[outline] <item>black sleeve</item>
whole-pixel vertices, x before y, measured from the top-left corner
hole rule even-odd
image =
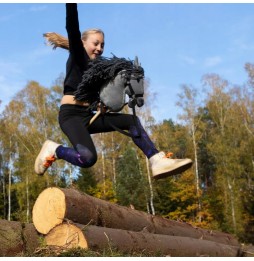
[[[66,28],[68,36],[69,44],[69,50],[75,61],[82,70],[86,69],[87,67],[88,62],[89,58],[83,46],[83,44],[81,38],[81,34],[79,28],[77,5],[76,3],[67,3],[66,6]]]

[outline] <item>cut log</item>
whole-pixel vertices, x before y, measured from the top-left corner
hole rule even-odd
[[[66,219],[77,223],[86,224],[90,223],[94,225],[136,231],[146,231],[158,234],[162,234],[200,238],[230,245],[239,245],[238,242],[232,235],[216,231],[210,231],[192,227],[192,226],[186,223],[173,221],[157,216],[150,215],[144,212],[130,209],[131,208],[124,207],[102,200],[90,196],[73,189],[48,188],[40,194],[35,203],[33,210],[33,221],[36,228],[41,234],[47,234],[52,228],[61,223]]]
[[[194,227],[187,223],[174,221],[158,216],[151,215],[144,212],[121,206],[93,197],[74,189],[59,188],[54,187],[43,190],[38,197],[33,208],[33,222],[36,229],[42,234],[46,234],[53,228],[66,220],[70,220],[75,223],[84,224],[88,224],[105,227],[136,231],[145,231],[156,234],[188,237],[207,240],[229,245],[239,246],[239,243],[236,238],[229,234],[217,231],[212,231]]]
[[[37,248],[40,247],[41,236],[39,234],[32,223],[27,223],[24,225],[23,232],[23,242],[24,240],[25,250],[26,254],[31,255],[32,255]]]
[[[80,247],[85,249],[98,250],[103,250],[112,249],[120,251],[123,253],[146,253],[152,255],[157,255],[159,254],[168,256],[179,257],[209,256],[212,257],[235,257],[240,255],[241,251],[239,247],[231,246],[205,240],[185,237],[163,235],[140,232],[136,232],[95,226],[87,226],[79,224],[62,223],[51,230],[45,237],[47,245],[60,247],[64,250],[75,247]]]
[[[207,240],[229,245],[239,246],[237,239],[230,234],[220,232],[216,231],[212,231],[194,227],[187,223],[174,221],[158,216],[151,215],[144,212],[121,206],[93,197],[74,189],[59,188],[53,187],[44,190],[38,197],[33,208],[33,222],[37,230],[42,234],[46,234],[53,228],[66,220],[70,220],[76,223],[83,224],[87,224],[105,227],[134,231],[145,231],[150,233],[177,236]]]
[[[20,222],[14,221],[0,220],[0,256],[5,257],[11,257],[15,256],[20,253],[24,250],[24,243],[22,239],[22,225]]]
[[[12,257],[21,255],[22,253],[31,254],[35,251],[38,246],[39,248],[40,237],[38,233],[33,224],[22,224],[21,222],[15,221],[0,220],[0,256],[8,257]]]

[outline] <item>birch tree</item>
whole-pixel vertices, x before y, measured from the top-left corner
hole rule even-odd
[[[200,180],[198,160],[198,143],[202,136],[201,126],[202,122],[201,120],[202,114],[199,114],[198,111],[201,105],[198,103],[197,90],[193,88],[183,84],[180,94],[178,94],[179,100],[176,104],[183,109],[183,113],[179,115],[179,119],[183,120],[188,127],[192,142],[194,155],[194,168],[195,180],[196,194],[198,202],[198,214],[197,212],[199,222],[201,222],[202,218],[200,214],[202,202],[201,201],[201,191]]]
[[[54,140],[57,142],[62,143],[63,139],[57,123],[57,116],[56,103],[53,97],[54,91],[41,86],[36,82],[33,81],[28,83],[26,87],[16,94],[11,102],[6,107],[1,116],[2,119],[5,125],[5,131],[9,137],[12,137],[12,145],[15,149],[15,161],[13,164],[13,168],[8,168],[12,172],[12,176],[15,175],[16,181],[20,183],[20,185],[15,187],[20,191],[21,195],[20,200],[20,211],[25,211],[24,220],[29,221],[31,217],[30,215],[32,204],[39,192],[38,190],[33,196],[30,192],[30,188],[38,181],[38,176],[34,174],[34,161],[44,141],[49,138]],[[41,188],[45,186],[44,180],[52,179],[50,176],[46,175],[39,180],[41,181],[39,187]],[[52,184],[51,181],[46,184]],[[8,147],[6,143],[4,147]]]
[[[212,74],[204,76],[204,86],[210,88],[207,92],[207,98],[206,105],[209,111],[211,118],[215,125],[211,133],[212,137],[211,142],[208,146],[210,152],[216,160],[216,185],[221,188],[220,192],[221,199],[224,204],[224,218],[226,218],[225,223],[229,216],[230,218],[228,222],[232,224],[233,232],[237,233],[237,228],[236,205],[238,201],[237,198],[237,187],[238,173],[241,173],[241,167],[238,161],[239,155],[237,137],[235,134],[240,126],[236,126],[237,119],[234,115],[234,108],[232,88],[228,82],[217,75]]]

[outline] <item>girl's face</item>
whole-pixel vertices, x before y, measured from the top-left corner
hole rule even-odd
[[[102,55],[104,48],[104,38],[102,34],[100,33],[90,33],[85,41],[83,39],[83,45],[88,55],[91,60],[96,58],[101,55]]]

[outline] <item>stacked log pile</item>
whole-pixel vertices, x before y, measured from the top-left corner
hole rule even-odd
[[[44,190],[38,197],[33,208],[33,222],[35,227],[39,233],[44,234],[47,245],[52,246],[56,246],[79,247],[93,250],[104,249],[110,246],[115,248],[123,252],[131,252],[146,251],[150,253],[159,253],[169,256],[237,256],[242,255],[241,247],[236,238],[229,234],[216,231],[211,231],[194,227],[186,223],[168,220],[159,216],[154,216],[144,212],[121,206],[93,197],[74,189],[59,188],[54,187]]]
[[[194,227],[187,223],[174,221],[159,216],[155,216],[130,208],[121,206],[93,197],[74,189],[59,188],[53,187],[44,190],[38,197],[33,208],[33,224],[21,224],[20,222],[0,220],[0,256],[15,256],[27,251],[33,253],[39,245],[40,238],[44,238],[46,244],[51,248],[65,249],[76,247],[93,250],[115,249],[127,254],[135,252],[177,257],[200,256],[210,256],[214,257],[233,256],[254,256],[254,250],[253,246],[242,246],[235,237],[230,234],[217,231],[212,231]]]
[[[0,256],[7,257],[21,255],[24,253],[33,255],[31,254],[39,247],[40,239],[40,234],[36,230],[33,224],[22,224],[21,222],[15,221],[0,220]]]

